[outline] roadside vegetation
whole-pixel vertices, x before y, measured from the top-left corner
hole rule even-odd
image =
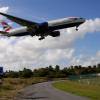
[[[4,78],[3,82],[4,83],[0,85],[0,100],[14,100],[14,98],[19,91],[20,93],[20,90],[27,86],[38,83],[47,81],[46,78],[35,77],[37,78],[33,77],[35,78]]]

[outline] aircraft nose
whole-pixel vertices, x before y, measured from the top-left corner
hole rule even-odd
[[[81,18],[81,20],[83,23],[87,20],[85,18]]]

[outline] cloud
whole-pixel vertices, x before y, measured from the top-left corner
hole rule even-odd
[[[98,51],[97,51],[95,55],[91,55],[91,56],[81,54],[77,56],[73,57],[73,58],[69,63],[69,65],[81,65],[85,66],[94,65],[98,65],[96,64],[100,63],[100,50]]]
[[[0,10],[0,12],[5,13],[7,13],[9,9],[9,7],[1,7]],[[5,18],[3,16],[0,16],[0,21],[1,21]]]
[[[9,9],[9,7],[1,7],[0,10],[0,12],[7,13]]]
[[[74,43],[75,43],[77,39],[85,38],[86,34],[90,34],[95,32],[99,32],[100,30],[100,18],[95,18],[93,21],[92,19],[85,21],[87,22],[83,24],[79,27],[79,31],[75,31],[75,28],[72,28],[60,30],[62,36],[54,38],[50,37],[50,36],[43,40],[44,41],[40,41],[39,42],[38,37],[29,37],[31,36],[15,38],[13,37],[7,38],[1,37],[0,40],[0,64],[3,65],[6,70],[10,69],[17,70],[21,69],[25,66],[29,66],[27,67],[33,69],[35,68],[47,66],[51,64],[55,64],[66,65],[70,63],[71,64],[91,64],[91,63],[92,62],[96,63],[94,62],[100,61],[100,51],[98,51],[94,58],[91,54],[91,57],[87,57],[87,56],[82,54],[80,55],[75,56],[75,51],[76,51],[74,47]],[[91,60],[91,62],[90,63],[90,58]]]
[[[74,49],[68,49],[70,48],[66,49],[62,49],[64,50],[60,49],[48,50],[47,50],[45,54],[45,57],[44,57],[46,61],[55,62],[56,61],[60,61],[62,58],[62,60],[66,59],[70,59],[72,56],[74,52]]]

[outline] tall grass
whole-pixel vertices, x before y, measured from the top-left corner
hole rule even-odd
[[[0,100],[15,100],[13,99],[18,92],[23,88],[29,85],[31,85],[37,83],[46,81],[46,78],[30,78],[26,79],[14,78],[6,78],[5,80],[4,78],[3,84],[0,85]]]

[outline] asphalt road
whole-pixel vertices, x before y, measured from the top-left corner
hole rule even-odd
[[[51,82],[43,82],[45,83],[40,83],[30,86],[19,92],[15,98],[13,99],[16,100],[89,100],[86,98],[82,97],[73,95],[59,90],[52,87]]]

